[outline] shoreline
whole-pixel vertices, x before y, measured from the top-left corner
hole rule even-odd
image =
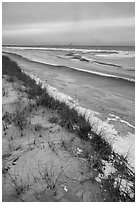
[[[135,152],[134,148],[129,145],[128,142],[130,141],[127,141],[123,138],[118,138],[118,133],[115,129],[115,126],[109,124],[100,120],[96,115],[96,114],[97,113],[90,109],[91,110],[89,110],[83,107],[80,107],[78,103],[72,98],[71,97],[60,92],[55,88],[50,86],[38,77],[30,73],[22,71],[28,76],[36,81],[36,84],[41,85],[44,90],[45,87],[49,95],[59,102],[67,104],[69,108],[73,110],[73,109],[77,111],[79,115],[80,115],[84,116],[86,121],[89,122],[94,132],[99,135],[99,134],[104,133],[100,136],[106,141],[111,145],[112,145],[113,151],[119,154],[124,156],[128,154],[130,154],[131,159],[128,158],[128,161],[134,169],[135,165],[135,157],[134,159]],[[133,126],[129,123],[129,125],[127,121],[122,120],[120,121],[130,126],[130,124],[132,128],[136,128]],[[123,146],[126,147],[126,151],[122,151],[122,147]],[[129,151],[130,149],[130,153]]]
[[[109,135],[113,134],[113,127],[111,132],[111,126],[108,125],[105,127],[105,123],[103,124],[105,128],[103,131],[103,125],[99,124],[99,120],[93,115],[91,111],[79,106],[80,105],[75,103],[72,98],[62,93],[58,92],[58,90],[50,86],[38,77],[27,72],[21,69],[13,62],[9,61],[12,66],[13,72],[17,73],[17,79],[19,79],[19,83],[22,81],[26,87],[29,85],[32,90],[26,89],[28,95],[32,96],[34,100],[36,99],[37,108],[48,107],[54,110],[56,110],[60,117],[61,123],[58,124],[65,128],[72,133],[72,132],[82,139],[81,141],[83,145],[87,141],[92,148],[90,154],[94,154],[89,156],[90,160],[95,159],[97,163],[101,162],[97,169],[99,174],[95,176],[97,181],[98,182],[103,184],[103,179],[109,183],[109,174],[113,177],[113,173],[112,169],[117,171],[119,175],[125,175],[127,176],[121,178],[123,182],[129,182],[130,176],[128,179],[127,173],[125,168],[129,169],[128,174],[134,177],[134,173],[132,171],[127,159],[127,155],[118,154],[114,152],[113,145],[108,143],[107,138],[103,138],[103,134],[105,137],[108,131]],[[125,199],[126,187],[120,181],[120,191],[122,190],[122,195],[121,199]],[[14,163],[15,167],[21,164],[20,159]],[[121,167],[119,170],[119,164],[122,162],[123,167],[121,172]],[[100,176],[99,170],[103,171],[103,177]],[[11,77],[14,77],[9,80],[15,79],[12,72],[11,73]],[[34,143],[34,148],[37,148],[36,143]],[[97,129],[96,131],[94,125],[97,125]],[[96,166],[95,168],[93,164],[93,168],[96,172]],[[85,151],[77,148],[81,152]],[[131,200],[133,195],[129,195],[132,197],[129,197]],[[3,157],[7,157],[6,153]],[[105,170],[103,166],[103,164],[105,164]],[[5,63],[5,68],[8,68]],[[124,187],[125,193],[122,189]],[[43,92],[43,95],[39,94]],[[17,68],[15,69],[15,64]],[[9,65],[9,70],[11,67]],[[29,124],[28,128],[31,126]],[[123,141],[121,141],[123,146]],[[96,152],[98,156],[96,157]],[[14,169],[13,167],[10,171]],[[20,71],[16,70],[20,69]],[[34,94],[34,90],[36,91]],[[39,136],[40,138],[43,136]],[[84,143],[82,141],[84,139]],[[42,92],[41,87],[43,90]],[[10,157],[10,155],[7,156]],[[35,84],[34,82],[35,79]],[[55,153],[55,148],[54,151]],[[126,164],[126,168],[125,167]]]
[[[127,151],[129,150],[131,145],[134,150],[134,135],[135,131],[132,119],[132,123],[129,119],[128,111],[126,116],[124,107],[122,112],[123,102],[124,101],[125,104],[127,99],[127,109],[128,107],[129,99],[133,97],[130,92],[130,97],[126,99],[127,95],[126,94],[130,86],[125,87],[127,83],[123,82],[123,86],[121,82],[112,85],[113,80],[109,79],[105,83],[104,79],[100,80],[97,75],[92,78],[93,82],[91,82],[91,77],[85,74],[85,81],[84,79],[84,75],[82,75],[82,80],[91,84],[90,89],[86,83],[86,90],[84,86],[83,88],[83,83],[79,84],[77,81],[78,79],[81,80],[81,74],[78,75],[74,70],[70,76],[71,71],[66,68],[60,67],[61,68],[56,67],[49,66],[49,71],[47,69],[42,73],[43,67],[40,71],[40,66],[39,62],[30,64],[29,61],[24,62],[25,59],[23,59],[23,67],[21,61],[16,59],[17,62],[20,67],[27,72],[29,71],[30,74],[36,76],[36,78],[43,79],[41,80],[46,81],[44,76],[48,76],[48,71],[49,73],[49,78],[46,83],[47,83],[52,87],[56,87],[59,92],[63,93],[70,96],[78,101],[79,105],[85,108],[89,108],[89,109],[94,111],[95,116],[105,123],[108,123],[112,129],[114,128],[118,137],[120,141],[117,145],[120,150],[119,144],[124,144],[124,138],[127,137],[127,144],[125,144]],[[71,84],[69,80],[67,83],[67,87],[63,85],[63,89],[61,88],[62,81],[59,81],[63,78],[66,81],[71,78]],[[78,83],[77,87],[77,96],[74,94],[70,94],[74,88],[74,84]],[[92,104],[89,99],[89,106],[85,103],[89,97],[89,90],[93,92],[91,98]],[[120,86],[124,88],[119,99],[118,93],[120,94]],[[60,70],[61,75],[58,76],[57,70]],[[31,70],[27,68],[28,65],[32,67]],[[113,89],[109,88],[110,82]],[[103,90],[103,86],[108,88],[107,89]],[[120,109],[114,108],[118,102],[117,107]],[[134,151],[132,152],[132,159],[134,155]],[[78,77],[76,81],[72,80],[74,78],[75,80],[77,76]],[[53,83],[49,83],[49,80],[53,81]],[[34,64],[36,64],[36,69],[35,71]],[[122,96],[124,100],[120,101]],[[121,147],[121,151],[123,151],[123,147]],[[39,69],[38,70],[37,65],[39,65]],[[91,87],[94,85],[96,88]],[[96,99],[96,97],[97,96],[100,98]],[[95,99],[93,104],[93,98]],[[132,115],[130,108],[130,114]],[[110,97],[112,98],[113,95],[113,101]],[[13,60],[14,58],[16,56],[13,56]],[[51,67],[53,68],[51,72]],[[71,77],[73,73],[73,78]],[[98,80],[100,84],[96,81]],[[57,84],[61,86],[56,86]],[[130,142],[130,137],[132,139]],[[134,163],[134,158],[132,162]],[[97,86],[99,86],[98,88],[97,90]],[[79,86],[79,93],[78,91]],[[101,87],[102,90],[100,91]],[[69,88],[72,87],[72,89]],[[44,66],[46,65],[41,65]],[[133,112],[134,114],[134,109]]]
[[[20,54],[9,52],[5,51],[1,51],[6,54],[7,52],[7,54],[16,55],[20,57],[29,61],[30,61],[41,64],[49,66],[62,67],[74,70],[85,73],[96,75],[103,77],[107,77],[118,80],[124,80],[126,81],[135,83],[135,79],[134,77],[130,78],[121,75],[121,77],[119,74],[119,76],[112,73],[111,74],[103,72],[102,73],[99,71],[93,71],[85,69],[82,69],[74,67],[57,64],[51,63],[42,62],[41,60],[35,60],[28,57],[25,57]],[[95,62],[100,64],[100,62],[96,62],[95,60]],[[103,65],[103,62],[102,63]]]
[[[95,111],[100,112],[105,114],[105,110],[104,112],[100,107],[99,110],[94,103],[94,100],[97,104],[99,101],[98,107],[102,105],[100,104],[104,104],[102,108],[106,108],[104,106],[106,103],[108,108],[112,102],[110,97],[114,96],[115,103],[116,103],[113,108],[113,105],[110,109],[115,111],[110,111],[110,114],[114,114],[119,116],[122,114],[117,114],[116,108],[114,110],[114,108],[118,102],[119,104],[117,107],[119,109],[119,113],[122,113],[122,106],[121,102],[122,96],[126,101],[127,99],[127,111],[130,107],[130,111],[128,111],[128,114],[130,114],[134,117],[134,100],[133,103],[132,108],[129,102],[135,98],[135,85],[133,82],[129,82],[124,80],[117,80],[113,78],[102,77],[98,75],[90,75],[86,73],[82,73],[76,70],[71,69],[73,70],[67,68],[63,66],[55,66],[42,64],[38,62],[32,62],[24,58],[10,54],[11,58],[15,59],[19,65],[20,65],[25,68],[26,71],[30,71],[43,79],[48,81],[50,85],[55,87],[62,91],[66,94],[78,99],[82,106],[93,109],[95,109]],[[127,121],[133,125],[134,125],[134,121],[132,116],[132,120],[125,117],[125,110],[123,110],[122,118]],[[92,96],[90,100],[88,93],[87,98],[85,98],[83,94],[84,99],[83,97],[82,99],[82,89],[84,95],[84,92],[91,93]],[[102,88],[102,93],[100,91]],[[104,96],[101,94],[106,94]],[[86,101],[86,99],[88,100],[90,101]],[[34,69],[31,68],[33,67]],[[89,104],[92,103],[91,105]]]

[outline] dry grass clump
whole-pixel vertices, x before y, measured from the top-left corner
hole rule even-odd
[[[27,90],[26,88],[27,95],[28,93],[29,98],[35,98],[37,96],[41,95],[43,91],[41,87],[41,86],[36,84],[34,79],[32,79],[24,73],[22,72],[20,68],[17,64],[17,63],[10,60],[7,56],[3,56],[2,59],[2,75],[7,75],[11,78],[8,79],[12,82],[14,81],[15,77],[22,82],[23,82],[24,86],[29,88]]]
[[[54,116],[51,117],[47,120],[51,123],[58,123],[59,119],[58,117]]]
[[[112,164],[115,169],[115,173],[111,173],[106,179],[102,177],[101,182],[102,193],[105,201],[113,201],[111,202],[118,201],[116,202],[123,201],[121,202],[130,201],[135,201],[135,175],[129,167],[128,163],[127,158],[117,154],[113,151],[111,146],[106,140],[102,138],[100,134],[98,135],[92,131],[91,125],[85,120],[84,116],[79,115],[75,109],[71,109],[64,103],[58,101],[53,98],[48,94],[46,89],[42,89],[41,86],[36,84],[35,80],[32,79],[24,73],[21,70],[16,63],[12,61],[7,57],[3,56],[2,66],[2,72],[4,75],[8,75],[12,77],[16,76],[20,80],[22,81],[27,88],[27,93],[29,97],[36,99],[36,106],[43,106],[55,110],[60,115],[59,121],[59,125],[65,128],[69,131],[77,134],[82,140],[89,141],[93,150],[94,150],[93,161],[92,169],[103,175],[103,170],[104,166],[102,162],[103,160]],[[14,117],[14,122],[19,126],[21,130],[25,127],[26,123],[26,117],[24,112],[19,112],[17,111]],[[51,123],[56,123],[58,122],[57,118],[53,117],[49,119]],[[123,180],[125,180],[127,185],[126,185],[125,189],[121,190],[121,185]],[[66,144],[62,141],[61,147],[66,148]],[[18,187],[15,182],[15,187],[21,191],[22,191],[22,187]],[[10,116],[6,115],[4,120],[10,120]],[[54,151],[54,145],[49,144]],[[46,178],[47,180],[48,175],[46,171]],[[53,188],[53,185],[50,187]]]
[[[29,184],[29,180],[28,183],[23,181],[24,180],[20,177],[22,176],[16,175],[14,175],[10,173],[8,173],[9,177],[9,178],[12,182],[12,186],[13,186],[17,195],[18,196],[19,196],[23,193],[29,189],[30,185]]]

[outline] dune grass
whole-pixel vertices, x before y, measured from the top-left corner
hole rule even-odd
[[[121,201],[125,202],[126,201],[135,201],[135,175],[133,171],[128,167],[128,163],[127,158],[122,156],[118,154],[113,151],[111,145],[103,138],[102,138],[100,134],[98,135],[94,132],[92,130],[90,123],[85,120],[84,116],[79,115],[75,109],[71,109],[64,103],[58,101],[53,98],[47,93],[46,89],[42,89],[41,86],[36,84],[35,80],[32,79],[24,73],[23,73],[18,65],[7,57],[3,55],[2,62],[2,74],[10,76],[10,82],[14,81],[15,77],[22,82],[25,87],[27,87],[26,91],[29,98],[36,99],[36,106],[43,106],[57,111],[60,117],[59,121],[59,125],[67,129],[67,130],[76,134],[83,140],[88,141],[91,145],[94,152],[94,165],[91,167],[96,171],[97,171],[103,175],[103,170],[104,166],[102,161],[106,161],[113,164],[115,169],[115,173],[111,173],[108,177],[102,177],[100,186],[102,190],[102,194],[104,198],[104,201],[117,201],[117,202]],[[125,189],[121,190],[121,183],[123,179],[130,185],[130,189],[129,187],[125,187]]]
[[[9,80],[10,82],[11,80],[11,82],[15,80],[15,76],[19,81],[23,82],[23,85],[28,88],[26,91],[28,94],[29,98],[36,98],[34,97],[39,96],[41,95],[43,91],[40,85],[37,85],[34,79],[32,79],[24,73],[23,73],[19,67],[16,62],[11,61],[8,57],[4,56],[3,55],[2,62],[2,75],[8,75],[10,77]]]

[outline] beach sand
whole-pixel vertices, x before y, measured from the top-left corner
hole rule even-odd
[[[102,194],[100,183],[100,179],[104,179],[100,175],[99,170],[96,172],[96,166],[101,161],[96,158],[96,153],[90,141],[85,141],[78,137],[77,134],[70,132],[60,125],[60,117],[57,111],[51,109],[36,105],[36,101],[32,99],[28,99],[26,92],[27,88],[24,87],[21,82],[17,80],[9,82],[7,76],[3,76],[3,80],[3,137],[2,143],[3,169],[3,201],[6,202],[10,201],[14,202],[18,202],[22,201],[27,202],[37,201],[56,202],[95,202],[113,200],[108,193],[108,198]],[[98,118],[113,125],[119,133],[118,135],[122,137],[128,136],[126,140],[134,147],[134,83],[132,82],[85,73],[60,66],[45,65],[41,63],[36,63],[12,54],[6,54],[13,60],[17,62],[22,69],[44,80],[48,84],[56,88],[61,92],[73,97],[80,105],[93,110]],[[26,109],[27,114],[24,119],[28,123],[23,130],[15,123],[6,124],[4,118],[7,112],[14,114],[19,112]],[[114,170],[111,163],[105,163],[103,167],[104,177],[112,173]],[[122,147],[128,152],[130,150],[121,142]],[[131,157],[134,161],[134,152]]]
[[[3,84],[3,96],[2,100],[3,104],[3,118],[7,113],[16,114],[18,109],[18,104],[20,107],[20,111],[25,108],[29,107],[30,103],[34,105],[30,110],[26,118],[28,125],[21,130],[18,125],[5,123],[3,130],[2,149],[2,198],[3,202],[66,202],[90,202],[103,201],[101,193],[101,189],[98,182],[94,179],[97,175],[89,165],[88,161],[83,157],[92,150],[89,142],[85,142],[78,138],[76,134],[67,131],[58,124],[60,119],[56,111],[43,107],[37,107],[34,100],[28,100],[28,96],[25,92],[25,88],[19,81],[13,82],[8,82],[7,76],[4,76],[2,80]],[[50,119],[56,119],[56,122]],[[91,182],[93,178],[94,182]]]
[[[85,107],[97,112],[97,117],[104,121],[108,121],[110,124],[114,125],[120,136],[125,137],[130,133],[134,134],[135,116],[135,84],[132,82],[120,79],[98,76],[100,75],[91,74],[70,69],[66,67],[62,66],[56,66],[48,65],[27,60],[16,55],[6,54],[7,55],[18,63],[18,65],[26,71],[30,72],[44,80],[50,85],[57,88],[61,92],[66,94],[77,100],[81,106]]]

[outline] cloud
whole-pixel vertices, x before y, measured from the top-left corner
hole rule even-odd
[[[46,33],[44,34],[50,34],[55,33],[53,34],[59,33],[63,33],[69,31],[72,26],[73,22],[69,22],[63,23],[65,22],[61,22],[59,23],[35,23],[20,25],[11,26],[7,26],[3,27],[3,36],[6,35],[6,36],[15,35],[25,35],[23,34],[32,35],[32,34],[34,35]]]
[[[3,43],[7,43],[17,44],[16,40],[26,44],[28,41],[32,43],[52,43],[50,42],[64,43],[72,41],[80,44],[80,38],[82,43],[90,44],[95,42],[103,42],[103,39],[105,45],[111,38],[112,44],[115,42],[120,42],[124,44],[126,41],[126,36],[128,42],[134,42],[135,19],[135,4],[132,2],[121,3],[117,2],[86,3],[83,2],[79,3],[74,3],[70,2],[64,3],[53,3],[55,2],[47,3],[38,3],[25,3],[27,2],[16,3],[4,2],[2,5],[3,13],[2,11],[3,28],[2,33],[3,39]],[[119,40],[118,35],[123,37]],[[129,39],[129,35],[131,39]]]
[[[134,44],[134,35],[135,21],[133,17],[129,17],[127,18],[98,19],[90,20],[84,20],[64,22],[46,22],[28,23],[12,25],[4,25],[2,34],[3,38],[3,42],[8,41],[6,40],[11,41],[17,39],[24,43],[27,39],[32,41],[30,42],[41,43],[52,43],[66,43],[73,42],[78,43],[80,44],[85,42],[85,44],[90,43],[88,44],[93,44],[97,42],[103,43],[104,41],[104,44],[113,44],[117,43],[123,44],[131,42]]]
[[[106,27],[111,27],[111,29],[115,28],[116,27],[133,27],[135,26],[135,22],[134,18],[122,18],[120,19],[108,19],[94,20],[90,20],[73,22],[60,22],[52,23],[54,22],[48,23],[32,23],[19,25],[11,26],[12,25],[7,26],[3,26],[3,35],[14,35],[27,33],[28,34],[49,33],[64,33],[71,31],[72,33],[75,31],[81,31],[84,29],[86,30],[99,28]]]

